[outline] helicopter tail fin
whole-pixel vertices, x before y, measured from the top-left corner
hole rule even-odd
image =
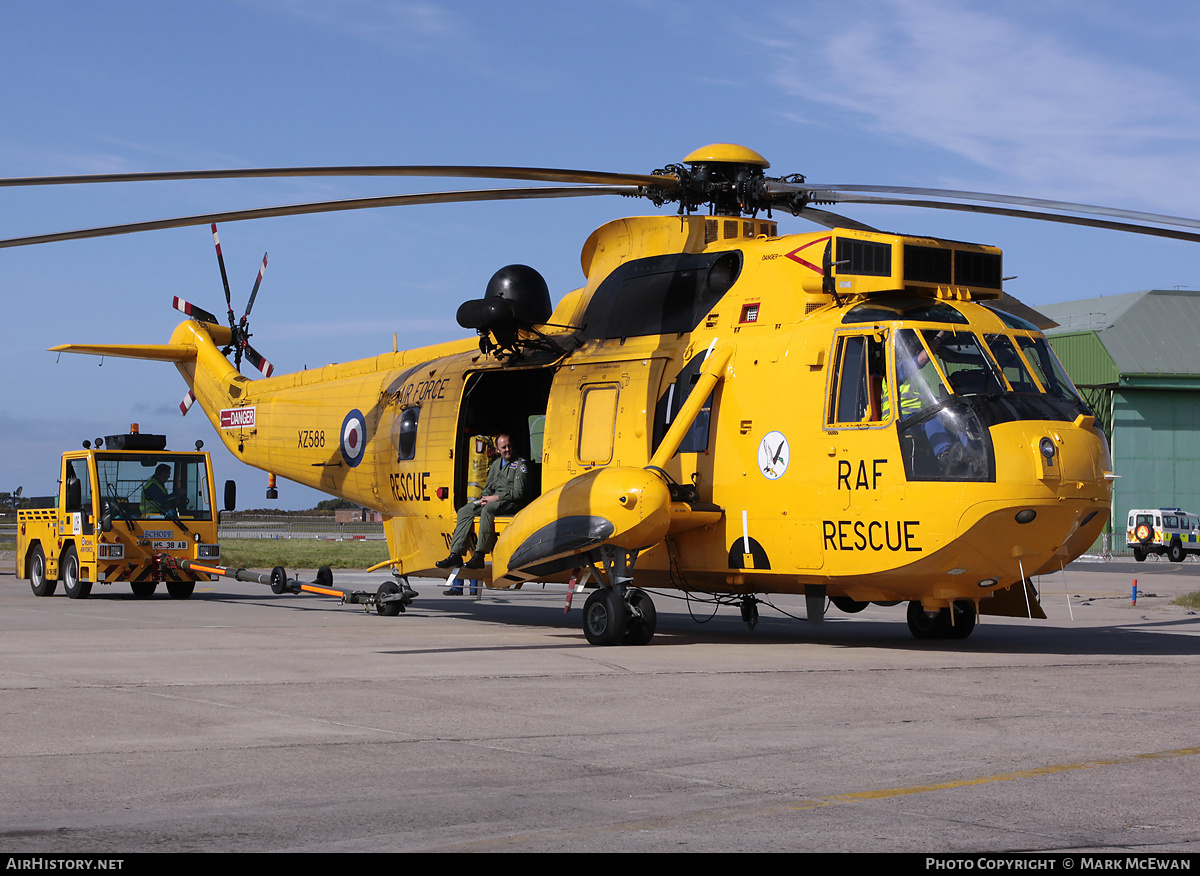
[[[214,324],[203,324],[194,320],[188,320],[178,325],[168,344],[64,344],[50,348],[50,352],[85,354],[121,358],[129,358],[179,363],[196,362],[201,348],[229,345],[232,336],[230,329]]]
[[[188,385],[188,393],[180,407],[181,413],[186,414],[192,402],[198,398],[206,410],[219,409],[233,401],[233,384],[245,382],[221,351],[220,345],[229,343],[232,336],[230,329],[214,324],[207,324],[191,319],[178,324],[168,344],[66,344],[53,347],[50,351],[169,362],[177,366]]]

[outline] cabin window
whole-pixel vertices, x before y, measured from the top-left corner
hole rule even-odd
[[[680,371],[656,406],[653,449],[657,449],[670,427],[674,423],[700,377],[700,371],[707,356],[707,352],[693,356]],[[676,453],[701,453],[707,451],[715,390],[706,399],[681,442]]]
[[[630,260],[615,268],[598,287],[589,302],[583,320],[588,337],[610,339],[691,332],[715,308],[740,275],[743,257],[739,250],[694,254],[684,253]]]
[[[612,461],[619,389],[616,384],[600,384],[583,387],[582,392],[577,455],[578,461],[585,465],[603,465]]]
[[[394,438],[398,454],[397,459],[401,461],[415,459],[418,425],[420,408],[414,406],[403,410],[396,421]]]
[[[67,460],[66,467],[66,478],[69,483],[73,478],[79,481],[79,500],[78,505],[70,505],[64,510],[73,511],[90,511],[92,506],[92,483],[86,458]]]

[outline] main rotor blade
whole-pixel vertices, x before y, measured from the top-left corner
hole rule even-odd
[[[828,229],[844,228],[877,233],[882,233],[878,229],[842,215],[806,205],[797,216],[809,220]]]
[[[643,190],[636,186],[577,186],[573,187],[543,187],[508,189],[493,189],[414,194],[318,202],[198,215],[159,220],[0,240],[0,248],[4,248],[142,232],[147,231],[233,221],[328,212],[396,206],[444,203],[578,197],[606,195],[639,196]]]
[[[1183,231],[1076,216],[1072,216],[1036,211],[1029,211],[975,204],[965,204],[894,198],[878,198],[866,195],[838,196],[837,203],[856,203],[876,205],[919,207],[965,212],[970,212],[1047,221],[1135,233],[1200,243],[1200,234]]]
[[[801,185],[791,184],[797,191],[824,192],[834,193],[836,202],[846,202],[843,198],[837,196],[837,192],[857,192],[902,195],[982,201],[1016,206],[1096,215],[1119,219],[1196,228],[1200,229],[1200,220],[1152,213],[1068,202],[977,192],[926,188],[859,185],[812,185],[805,183]]]
[[[637,175],[565,169],[492,166],[376,165],[372,166],[338,166],[226,169],[183,171],[115,173],[9,178],[0,178],[0,187],[81,184],[123,182],[143,182],[250,178],[383,176],[503,179],[584,184],[648,186],[673,189],[679,181],[672,175]]]

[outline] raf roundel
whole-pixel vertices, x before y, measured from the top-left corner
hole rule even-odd
[[[341,432],[341,452],[344,460],[351,467],[357,467],[363,459],[366,439],[364,415],[356,409],[348,413],[343,422]]]

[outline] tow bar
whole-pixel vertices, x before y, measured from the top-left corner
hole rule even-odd
[[[305,592],[338,598],[340,604],[362,605],[368,613],[373,606],[380,616],[395,616],[403,612],[419,594],[408,584],[407,578],[398,577],[396,581],[385,581],[374,594],[364,591],[343,590],[333,587],[333,572],[327,565],[318,569],[315,582],[305,582],[289,577],[283,567],[277,566],[268,573],[255,572],[244,569],[230,569],[181,558],[170,563],[188,571],[205,573],[211,576],[231,578],[238,581],[268,585],[274,594],[281,595],[287,593],[297,594]]]

